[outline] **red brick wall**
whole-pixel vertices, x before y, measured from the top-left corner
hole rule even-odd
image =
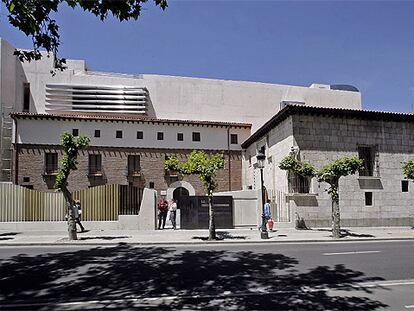
[[[78,170],[72,171],[68,181],[70,191],[75,191],[95,185],[108,184],[127,184],[132,181],[136,186],[149,187],[150,182],[154,182],[154,188],[158,191],[167,189],[169,184],[175,181],[166,176],[163,163],[167,154],[175,154],[180,160],[185,161],[191,150],[136,149],[100,147],[93,147],[79,152],[78,161]],[[18,152],[18,184],[22,185],[31,186],[36,190],[47,191],[53,191],[54,177],[43,177],[45,161],[45,153],[50,152],[58,152],[59,162],[63,156],[62,150],[57,146],[20,145]],[[217,173],[218,189],[215,191],[227,191],[230,189],[229,184],[231,179],[231,190],[241,190],[241,152],[232,151],[230,154],[231,172],[231,178],[229,181],[229,170],[228,151],[223,151],[225,158],[225,168]],[[102,160],[103,177],[88,177],[88,154],[97,153],[101,154]],[[140,178],[131,178],[127,176],[127,162],[128,156],[133,154],[140,155],[141,174]],[[187,176],[182,179],[193,185],[197,195],[203,195],[205,192],[203,187],[197,176]],[[23,177],[29,177],[30,182],[23,182]]]

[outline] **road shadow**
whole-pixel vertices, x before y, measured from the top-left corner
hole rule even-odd
[[[349,230],[345,229],[341,229],[341,233],[340,231],[341,237],[349,237],[347,236],[354,237],[359,237],[363,238],[374,237],[376,236],[370,234],[366,234],[362,233],[363,234],[352,232]]]
[[[21,234],[20,232],[4,232],[6,233],[1,233],[0,236],[1,237],[7,236],[5,237],[15,236]]]
[[[123,239],[127,239],[132,237],[130,236],[97,236],[93,237],[80,237],[79,240],[108,240]]]
[[[240,236],[232,235],[230,232],[226,231],[216,231],[216,240],[220,241],[221,240],[244,240],[248,237],[244,236]],[[204,236],[193,236],[192,239],[198,239],[204,241],[208,241],[208,237]]]
[[[363,234],[352,232],[347,229],[340,229],[340,238],[349,237],[354,237],[367,238],[371,238],[376,236],[370,234],[366,234],[362,233]],[[332,229],[315,229],[318,231],[328,232],[332,232]]]
[[[382,302],[363,297],[372,291],[355,285],[360,282],[376,281],[381,279],[366,276],[361,272],[352,270],[343,265],[327,266],[317,266],[305,272],[300,272],[294,268],[299,262],[294,258],[280,254],[243,251],[232,251],[211,250],[178,252],[170,248],[156,247],[137,248],[126,244],[121,244],[113,247],[103,247],[59,253],[52,253],[30,256],[22,254],[0,261],[0,309],[11,309],[9,304],[23,302],[29,305],[29,310],[50,310],[41,303],[49,302],[54,304],[54,309],[63,309],[55,304],[65,302],[73,302],[93,300],[101,301],[117,299],[116,309],[135,309],[137,305],[136,297],[166,297],[162,299],[151,299],[149,304],[142,302],[138,309],[177,310],[175,309],[206,310],[370,310],[386,307]],[[327,292],[326,289],[335,289],[340,285],[341,291],[347,291],[347,296],[340,296]],[[102,302],[98,309],[110,309],[114,304]]]

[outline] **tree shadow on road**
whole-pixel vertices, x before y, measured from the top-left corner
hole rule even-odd
[[[242,236],[232,235],[230,232],[226,231],[216,231],[216,240],[245,240],[246,238],[246,236]],[[205,241],[208,241],[208,237],[204,236],[193,236],[192,239],[197,239]]]
[[[21,254],[0,262],[0,308],[7,308],[8,304],[22,302],[34,302],[29,309],[46,309],[38,303],[49,302],[55,304],[61,302],[112,299],[121,299],[115,309],[126,309],[136,307],[138,303],[130,298],[151,297],[165,297],[165,299],[153,299],[150,304],[142,302],[138,309],[190,309],[215,310],[219,309],[256,310],[270,309],[289,310],[373,310],[386,306],[380,302],[363,296],[368,294],[370,290],[354,286],[360,282],[374,281],[380,279],[365,276],[362,272],[351,270],[342,265],[332,267],[318,266],[303,273],[294,269],[299,262],[294,258],[279,254],[244,251],[235,252],[218,250],[178,252],[170,248],[138,248],[123,244],[112,247],[99,247],[91,249],[29,256]],[[335,289],[339,285],[350,294],[345,297],[328,294],[325,289]],[[352,296],[351,291],[359,291],[358,296]],[[110,305],[100,307],[111,309]]]

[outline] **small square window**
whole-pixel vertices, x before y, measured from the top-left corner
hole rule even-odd
[[[231,134],[230,137],[231,144],[238,144],[238,135],[236,134]]]
[[[98,139],[101,135],[101,134],[100,130],[95,130],[94,135],[94,137],[98,137]]]
[[[149,187],[150,189],[154,189],[154,182],[149,182]]]
[[[164,133],[162,132],[157,132],[157,140],[164,140]]]
[[[76,137],[77,136],[79,136],[79,129],[72,129],[72,135]]]
[[[198,142],[201,141],[201,136],[199,132],[193,132],[192,135],[192,141]]]
[[[143,139],[143,132],[141,131],[137,131],[137,139]]]
[[[177,141],[183,141],[183,133],[177,133]]]
[[[365,192],[365,205],[368,206],[372,206],[373,200],[373,193],[371,192]]]
[[[402,192],[408,192],[408,188],[409,184],[408,180],[402,180],[401,182],[401,186]]]
[[[26,182],[30,182],[30,178],[28,177],[23,177],[23,182],[28,183]]]
[[[122,138],[123,134],[124,133],[120,130],[117,130],[116,133],[116,138]]]

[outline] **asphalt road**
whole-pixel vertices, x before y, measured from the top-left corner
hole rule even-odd
[[[249,310],[253,309],[282,310],[414,310],[414,241],[393,241],[389,242],[273,244],[240,244],[183,246],[175,247],[138,247],[127,245],[100,247],[85,246],[45,247],[0,247],[0,310],[79,310],[116,309],[156,309]]]

